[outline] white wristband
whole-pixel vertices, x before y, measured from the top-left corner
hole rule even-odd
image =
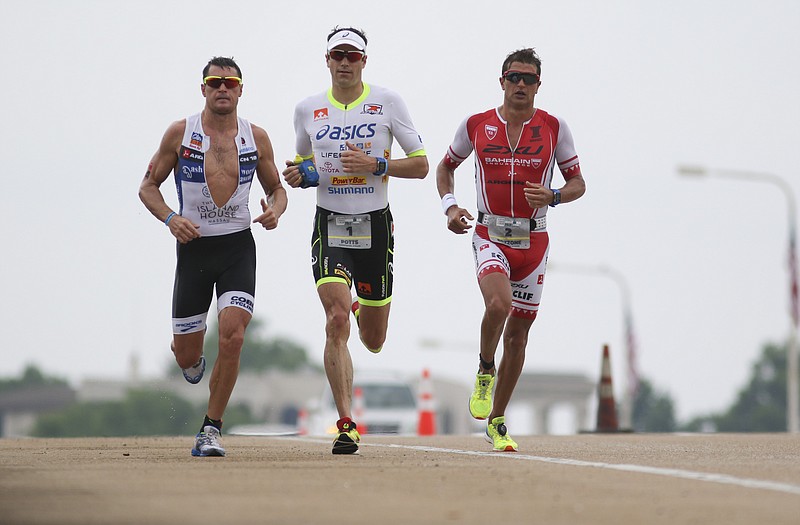
[[[452,205],[459,206],[453,194],[452,193],[448,193],[443,196],[441,202],[443,211],[446,216],[448,210]]]

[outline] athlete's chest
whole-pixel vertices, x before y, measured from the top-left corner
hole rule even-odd
[[[313,142],[320,146],[334,146],[348,141],[352,143],[385,139],[390,135],[390,119],[387,108],[382,104],[371,102],[362,102],[343,109],[332,105],[322,106],[313,110],[306,121],[306,128]]]
[[[546,167],[553,155],[556,144],[557,132],[544,123],[534,122],[509,130],[504,122],[496,120],[479,124],[472,132],[474,148],[478,159],[489,175],[504,177],[511,173],[511,167],[520,174],[530,173],[537,174]]]

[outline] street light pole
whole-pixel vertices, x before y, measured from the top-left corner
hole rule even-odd
[[[797,277],[796,244],[796,226],[797,222],[796,207],[793,190],[783,178],[773,174],[737,170],[717,169],[712,169],[701,166],[682,165],[678,167],[678,173],[687,176],[710,176],[768,183],[778,186],[786,196],[788,213],[789,228],[788,232],[789,242],[790,312],[791,321],[789,341],[787,351],[787,431],[794,433],[800,432],[800,388],[798,384],[798,347],[797,334],[798,330]]]
[[[639,378],[637,365],[635,344],[631,308],[630,289],[624,276],[619,272],[605,265],[592,266],[588,265],[556,263],[548,262],[548,270],[555,271],[566,271],[590,275],[600,275],[612,279],[620,289],[625,332],[626,346],[627,375],[620,412],[620,427],[627,430],[633,428],[632,419],[634,398],[638,387]]]

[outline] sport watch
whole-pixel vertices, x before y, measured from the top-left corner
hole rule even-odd
[[[386,159],[382,157],[377,157],[377,170],[372,175],[379,176],[383,175],[387,172],[388,164]]]
[[[559,204],[561,203],[561,196],[562,198],[561,191],[558,189],[554,189],[552,190],[553,194],[553,199],[549,206],[554,207]]]

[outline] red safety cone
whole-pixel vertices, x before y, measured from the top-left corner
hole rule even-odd
[[[598,406],[596,424],[596,432],[619,432],[615,400],[614,399],[611,369],[609,348],[608,345],[604,345],[601,367],[601,375],[598,387]]]
[[[422,378],[419,384],[418,403],[419,420],[418,425],[418,435],[423,436],[436,435],[435,410],[433,398],[432,386],[428,369],[427,368],[422,371]]]
[[[364,410],[365,404],[364,402],[363,391],[361,387],[354,387],[353,408],[353,420],[355,421],[357,429],[360,435],[365,435],[368,431],[368,427],[364,418]]]
[[[308,435],[308,412],[305,407],[299,408],[297,419],[297,431],[299,435]]]

